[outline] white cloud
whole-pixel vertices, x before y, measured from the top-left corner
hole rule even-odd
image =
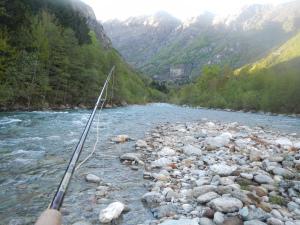
[[[121,19],[125,19],[131,16],[136,16],[148,14],[152,14],[158,11],[165,11],[183,20],[200,14],[201,12],[208,11],[218,14],[227,14],[236,10],[245,5],[253,4],[257,3],[262,4],[277,4],[290,1],[291,0],[81,0],[93,7],[94,10],[98,19],[103,21],[116,18]]]

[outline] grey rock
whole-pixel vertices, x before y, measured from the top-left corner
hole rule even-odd
[[[72,224],[73,225],[91,225],[91,223],[84,221],[79,221]]]
[[[273,169],[272,172],[276,175],[282,176],[286,178],[293,178],[294,176],[294,174],[290,171],[286,169],[279,167],[277,167]]]
[[[280,220],[276,218],[272,217],[267,219],[267,224],[270,225],[284,225],[284,223]]]
[[[257,174],[259,175],[254,176],[254,180],[259,183],[262,184],[272,184],[274,182],[272,178],[270,176],[262,174]]]
[[[101,180],[99,177],[93,174],[87,174],[85,178],[87,182],[95,183],[99,183]]]
[[[152,210],[154,217],[160,219],[160,218],[169,217],[176,215],[177,211],[177,207],[176,206],[172,204],[167,204],[169,205],[164,205],[156,208]]]
[[[242,208],[243,207],[243,203],[238,199],[230,197],[222,197],[214,199],[208,203],[208,205],[217,211],[223,212],[226,213],[235,212]]]
[[[215,164],[211,166],[210,165],[210,170],[216,174],[220,175],[221,176],[228,176],[232,174],[237,168],[238,167],[234,165],[230,166],[222,163],[218,164]]]
[[[152,205],[150,204],[154,204],[162,202],[163,198],[162,195],[156,192],[149,192],[145,194],[144,194],[142,198],[142,201],[147,202],[145,203]]]
[[[289,202],[287,205],[287,206],[290,212],[291,211],[292,212],[293,211],[300,208],[300,207],[297,203],[293,202]]]
[[[198,220],[199,219],[180,219],[178,220],[167,220],[159,224],[160,225],[199,225]]]
[[[244,225],[267,225],[267,224],[258,220],[252,220],[244,222]]]
[[[193,196],[196,198],[200,196],[201,195],[206,194],[204,193],[215,191],[217,187],[213,185],[204,185],[200,187],[197,187],[193,188]]]
[[[213,221],[211,219],[204,217],[203,217],[199,219],[199,225],[214,225]]]
[[[201,195],[197,198],[197,202],[202,203],[200,204],[206,203],[216,198],[221,197],[215,192],[210,192],[206,193],[202,195]]]
[[[239,213],[243,220],[265,220],[271,216],[260,208],[257,208],[253,205],[247,207],[247,206],[242,208],[239,212]]]
[[[138,163],[143,164],[143,162],[138,158],[140,158],[140,154],[134,153],[127,153],[123,154],[121,157],[120,155],[120,160],[123,161],[125,160],[130,161],[134,161]]]
[[[214,215],[214,219],[213,220],[215,224],[219,225],[223,224],[223,223],[225,219],[224,214],[220,212],[216,212]]]
[[[202,150],[201,149],[196,147],[192,145],[187,145],[183,147],[183,152],[187,155],[196,155],[198,156],[202,154]]]
[[[250,180],[252,180],[254,176],[252,175],[254,174],[246,173],[242,173],[239,175],[243,178]]]

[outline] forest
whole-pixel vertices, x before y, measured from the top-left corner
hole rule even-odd
[[[105,48],[88,26],[84,17],[70,7],[70,1],[44,0],[6,0],[0,4],[0,19],[1,23],[0,32],[0,109],[5,110],[16,109],[57,108],[66,106],[91,105],[94,101],[111,67],[116,64],[114,83],[111,102],[118,104],[123,101],[130,103],[143,103],[154,100],[159,100],[164,97],[160,92],[150,87],[151,81],[136,72],[127,64],[123,60],[117,51],[112,48]]]

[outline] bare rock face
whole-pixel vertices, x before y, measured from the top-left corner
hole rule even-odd
[[[74,9],[87,19],[87,23],[90,29],[95,32],[97,39],[101,41],[101,42],[105,48],[111,47],[111,42],[107,35],[105,33],[104,29],[102,25],[99,21],[97,21],[95,14],[93,10],[90,6],[86,4],[81,1],[77,0],[71,0],[72,5]]]

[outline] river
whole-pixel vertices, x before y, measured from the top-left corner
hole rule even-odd
[[[65,224],[70,224],[84,219],[92,224],[99,224],[98,219],[99,210],[114,200],[119,200],[129,205],[130,211],[122,216],[116,224],[129,225],[141,223],[152,218],[151,212],[144,207],[140,199],[143,194],[147,192],[145,187],[146,181],[142,177],[142,170],[135,171],[120,163],[119,156],[124,153],[134,151],[134,141],[121,144],[111,143],[110,139],[119,134],[126,134],[135,139],[141,138],[156,125],[160,123],[196,121],[205,118],[209,120],[217,120],[227,122],[237,122],[251,126],[261,126],[265,128],[286,133],[295,133],[300,134],[300,119],[286,116],[273,116],[261,114],[190,108],[158,103],[140,106],[136,105],[120,108],[106,109],[101,112],[99,124],[99,135],[100,139],[95,155],[77,171],[71,184],[62,209]],[[70,156],[87,121],[90,111],[86,110],[71,110],[59,112],[48,111],[0,113],[0,152],[1,156],[0,163],[0,224],[11,225],[32,224],[36,218],[48,205],[64,172]],[[105,183],[109,183],[115,188],[106,199],[96,200],[94,196],[96,185],[85,182],[84,177],[88,172],[100,176]],[[82,158],[90,152],[96,139],[96,123],[94,122],[85,146]]]

